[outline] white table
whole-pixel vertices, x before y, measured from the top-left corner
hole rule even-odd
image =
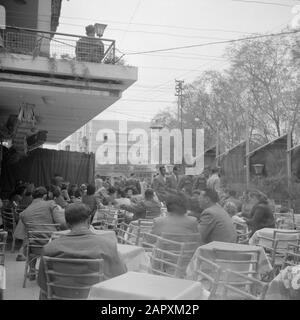
[[[148,272],[148,271],[150,267],[150,258],[146,253],[144,249],[144,248],[132,245],[117,244],[117,249],[119,253],[121,258],[127,267],[128,272],[129,271],[144,272]]]
[[[144,273],[128,272],[126,274],[99,283],[91,287],[89,298],[91,300],[207,300],[209,295],[208,291],[204,289],[202,285],[198,282],[183,279],[179,279]]]
[[[276,239],[281,240],[289,240],[294,241],[298,239],[300,239],[300,232],[298,235],[292,234],[289,233],[293,233],[297,230],[284,229],[266,228],[262,228],[264,229],[257,230],[249,240],[249,244],[253,245],[257,245],[259,244],[266,247],[272,247],[272,242],[271,240],[263,239],[258,238],[261,237],[266,237],[272,239],[273,239],[274,231],[285,232],[283,233],[277,234],[277,235]]]
[[[192,258],[191,261],[187,267],[186,274],[186,279],[195,279],[199,276],[196,271],[197,265],[197,256],[200,255],[209,260],[213,261],[213,249],[225,250],[229,250],[241,252],[242,251],[256,251],[260,252],[259,258],[258,269],[259,273],[262,274],[271,271],[272,267],[267,257],[263,248],[261,247],[249,245],[233,243],[214,241],[207,244],[201,246],[197,249]]]

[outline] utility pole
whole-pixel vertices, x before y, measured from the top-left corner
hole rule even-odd
[[[183,128],[183,119],[182,115],[183,115],[182,109],[182,105],[183,89],[183,85],[184,81],[182,80],[175,80],[175,96],[179,97],[178,98],[178,106],[177,115],[178,123],[180,119],[181,127],[181,132]]]
[[[177,116],[178,124],[180,120],[180,124],[182,139],[182,154],[184,158],[184,143],[183,124],[183,116],[182,105],[183,89],[183,85],[184,81],[182,80],[176,80],[175,78],[175,96],[179,97],[178,98],[178,105]]]
[[[289,195],[288,204],[289,209],[291,209],[291,199],[290,194],[292,189],[291,186],[292,173],[291,166],[291,159],[292,141],[292,132],[290,124],[290,120],[288,123],[287,146],[287,173],[288,191]]]

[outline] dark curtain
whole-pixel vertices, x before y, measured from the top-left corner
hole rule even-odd
[[[60,151],[38,148],[29,153],[28,156],[21,159],[17,162],[12,164],[5,160],[5,156],[2,162],[1,183],[1,193],[10,192],[14,187],[16,180],[21,180],[27,182],[33,182],[37,186],[45,186],[50,185],[52,176],[53,177],[55,173],[61,175],[64,179],[72,184],[90,183],[94,183],[95,159],[94,154],[87,154],[78,152]]]

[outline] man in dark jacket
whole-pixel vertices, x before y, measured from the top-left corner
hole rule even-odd
[[[46,245],[43,249],[43,256],[62,258],[83,259],[104,259],[104,276],[105,280],[121,275],[127,271],[125,264],[122,262],[118,253],[116,243],[108,239],[100,234],[96,234],[89,230],[90,212],[89,208],[83,204],[75,204],[75,203],[68,206],[65,211],[65,215],[66,221],[71,229],[70,233],[66,234]],[[45,292],[47,292],[45,268],[44,267],[43,259],[41,259],[38,278],[38,285],[40,286],[41,292],[40,299],[45,298]],[[78,275],[84,270],[78,270]]]
[[[210,189],[206,189],[201,191],[199,197],[199,203],[201,208],[204,209],[199,218],[199,229],[202,239],[203,243],[208,243],[212,241],[231,242],[233,243],[236,242],[237,236],[231,217],[228,214],[218,203],[218,195],[216,191]]]

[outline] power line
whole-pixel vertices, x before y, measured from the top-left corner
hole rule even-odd
[[[300,30],[293,30],[295,31],[290,31],[273,34],[255,36],[242,38],[229,40],[223,41],[206,43],[191,45],[186,46],[174,47],[162,49],[151,50],[147,51],[135,52],[124,53],[127,55],[135,55],[149,53],[161,52],[172,51],[176,50],[189,48],[202,47],[212,45],[222,44],[233,43],[247,40],[251,40],[268,37],[273,37],[282,35],[286,35],[298,33],[300,32]]]
[[[155,24],[143,23],[135,23],[131,22],[131,25],[136,25],[152,27],[167,28],[175,29],[188,30],[202,31],[211,32],[217,32],[247,34],[255,34],[257,33],[247,32],[243,32],[239,30],[235,30],[212,28],[189,27],[184,26],[172,25]],[[79,20],[91,22],[91,20],[100,21],[107,23],[123,24],[127,25],[129,23],[124,21],[108,20],[104,19],[104,20],[96,18],[92,19],[92,18],[73,17],[69,17],[60,15],[59,18],[62,19]],[[17,11],[13,10],[9,10],[9,12],[15,12],[15,16],[17,15],[22,16],[23,19],[32,19],[32,15],[30,14]],[[86,25],[75,24],[71,24],[59,22],[59,24],[63,24],[83,27]],[[39,16],[50,17],[53,15],[43,14],[39,14]],[[40,20],[38,21],[49,22],[45,20],[44,20]],[[25,18],[25,16],[30,16],[29,18]]]
[[[136,14],[140,6],[142,0],[138,0],[138,2],[130,19],[124,34],[123,35],[122,40],[121,38],[120,45],[122,46],[123,41],[126,35],[129,30],[128,30],[134,17]]]

